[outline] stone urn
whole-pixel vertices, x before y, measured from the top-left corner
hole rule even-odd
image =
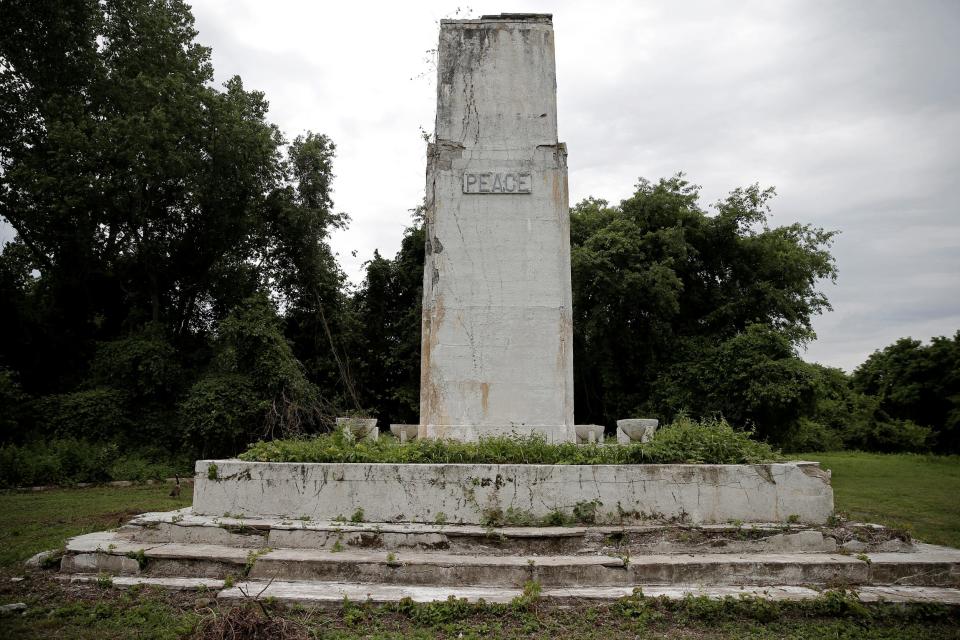
[[[623,444],[649,442],[653,436],[658,426],[658,419],[625,419],[617,421],[618,433],[618,443]]]
[[[575,425],[576,444],[594,444],[603,442],[604,428],[602,425]]]
[[[390,424],[390,432],[402,443],[418,438],[419,424]]]
[[[376,418],[354,417],[339,417],[335,419],[337,427],[341,429],[347,434],[355,440],[376,440],[379,434]]]

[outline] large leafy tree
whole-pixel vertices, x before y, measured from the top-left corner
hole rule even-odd
[[[794,424],[813,401],[812,380],[794,350],[812,337],[811,318],[830,306],[817,287],[818,281],[835,277],[835,267],[828,249],[833,233],[801,223],[772,228],[768,223],[769,205],[775,191],[752,186],[734,190],[709,213],[700,205],[699,188],[679,175],[653,183],[641,179],[633,196],[614,206],[602,200],[586,199],[571,210],[571,229],[574,308],[576,397],[577,420],[606,423],[641,412],[667,418],[683,408],[701,414],[717,412],[741,423],[753,423],[766,436],[774,436]]]
[[[0,258],[0,290],[4,291],[0,364],[14,368],[25,390],[39,394],[118,387],[133,406],[173,406],[173,400],[222,353],[223,336],[250,300],[266,293],[273,297],[255,324],[283,329],[268,318],[285,309],[303,319],[326,315],[333,328],[308,355],[329,378],[337,376],[337,326],[344,303],[343,276],[327,244],[329,230],[346,224],[346,216],[333,211],[331,188],[334,145],[326,136],[311,133],[294,139],[285,152],[281,132],[266,119],[268,105],[262,93],[246,89],[237,76],[215,87],[209,49],[198,44],[190,8],[180,0],[55,0],[36,2],[3,0],[0,19],[0,215],[16,232]],[[300,369],[292,350],[275,347],[275,378]],[[250,387],[272,404],[281,387],[252,382]],[[157,374],[140,380],[109,374],[110,370]],[[227,373],[245,376],[243,359]],[[314,394],[298,382],[300,401]]]
[[[419,415],[420,346],[423,271],[425,239],[423,226],[419,221],[405,231],[400,250],[392,261],[377,254],[367,265],[365,280],[353,299],[353,307],[363,330],[357,336],[355,352],[358,365],[356,372],[361,403],[389,422],[417,422]]]
[[[852,379],[854,388],[862,394],[875,398],[878,410],[886,420],[906,420],[933,429],[933,445],[942,453],[960,453],[960,331],[951,338],[937,336],[927,345],[910,338],[903,338],[883,349],[875,352],[853,372]]]

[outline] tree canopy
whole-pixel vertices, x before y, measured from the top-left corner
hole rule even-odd
[[[0,25],[0,171],[0,213],[17,234],[0,255],[0,287],[3,291],[1,364],[17,372],[17,382],[32,393],[59,398],[46,413],[56,414],[79,393],[109,393],[116,403],[88,402],[84,406],[131,416],[147,409],[159,431],[169,431],[180,400],[215,388],[250,389],[259,414],[268,406],[276,426],[291,427],[342,395],[335,335],[316,330],[325,314],[336,322],[346,305],[345,278],[327,244],[330,231],[347,223],[347,216],[332,209],[334,144],[325,136],[308,132],[287,144],[278,128],[267,120],[268,103],[262,93],[246,89],[238,76],[214,87],[209,49],[198,44],[189,7],[179,0],[53,1],[40,3],[5,3]],[[302,330],[323,334],[301,353],[320,387],[307,379],[283,332],[280,308],[296,318]],[[261,341],[262,357],[250,354],[250,341]],[[225,375],[242,377],[216,387]]]
[[[699,188],[680,175],[654,183],[641,179],[634,194],[615,207],[603,200],[587,199],[572,208],[571,230],[574,309],[576,400],[577,420],[610,424],[619,417],[640,414],[666,418],[683,409],[699,414],[720,413],[739,424],[752,423],[765,436],[792,426],[812,401],[809,377],[795,353],[797,348],[812,337],[811,317],[830,307],[817,282],[837,277],[829,246],[833,233],[802,224],[770,228],[767,217],[774,191],[754,185],[732,191],[711,216],[699,204]]]

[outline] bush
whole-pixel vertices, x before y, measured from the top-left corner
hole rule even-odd
[[[838,432],[816,421],[805,418],[801,418],[798,422],[798,426],[785,438],[783,446],[786,451],[801,452],[837,451],[843,448],[843,440]]]
[[[0,408],[0,442],[8,442],[20,438],[26,433],[32,420],[30,398],[22,389],[13,372],[7,369],[0,368]]]
[[[177,361],[176,349],[163,337],[161,327],[149,325],[142,332],[112,341],[99,343],[91,367],[91,379],[98,385],[127,390],[134,398],[148,400],[168,400],[181,384],[184,372]]]
[[[202,457],[226,455],[231,455],[261,434],[268,401],[259,397],[251,381],[244,374],[214,373],[202,378],[193,386],[179,407],[186,436],[189,442]]]
[[[931,443],[934,438],[932,430],[908,420],[875,419],[861,425],[856,429],[845,434],[845,444],[850,448],[887,453],[898,452],[907,452],[920,453],[929,451]]]
[[[542,436],[481,438],[479,442],[462,442],[438,440],[416,440],[403,444],[387,436],[375,441],[354,442],[340,433],[321,435],[311,439],[259,442],[239,456],[242,460],[270,462],[323,462],[528,464],[629,464],[676,463],[749,464],[775,461],[781,458],[769,445],[752,440],[747,433],[734,430],[725,420],[713,419],[698,422],[682,416],[674,423],[658,431],[650,443],[623,445],[579,445],[571,443],[549,444]]]
[[[144,450],[127,453],[117,444],[108,442],[92,443],[83,439],[65,438],[46,441],[37,440],[21,445],[12,444],[0,446],[0,487],[8,488],[20,486],[28,486],[121,480],[139,481],[169,477],[177,472],[190,476],[191,461],[185,459],[173,460],[166,452]]]
[[[127,432],[131,424],[127,411],[127,396],[123,391],[102,387],[45,397],[38,403],[41,419],[48,434],[61,437],[74,437],[80,435],[91,440],[111,440],[123,435]]]

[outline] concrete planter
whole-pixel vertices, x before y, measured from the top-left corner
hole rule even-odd
[[[390,430],[393,435],[398,438],[401,443],[418,438],[420,424],[390,424]]]
[[[343,429],[345,433],[350,435],[356,440],[360,440],[365,439],[374,440],[378,439],[377,418],[372,418],[338,417],[336,420],[337,427]]]
[[[820,469],[818,463],[802,462],[755,465],[556,465],[257,463],[234,460],[197,461],[193,509],[196,514],[215,516],[230,513],[252,517],[309,518],[313,520],[331,520],[363,509],[366,521],[479,524],[510,510],[536,520],[558,511],[570,516],[578,505],[592,504],[597,523],[637,522],[651,519],[701,523],[798,521],[822,525],[833,512],[833,496],[829,473]],[[216,479],[209,479],[208,465],[217,464]]]
[[[617,439],[619,444],[627,444],[634,442],[645,443],[651,440],[659,424],[657,419],[624,419],[617,421]]]

